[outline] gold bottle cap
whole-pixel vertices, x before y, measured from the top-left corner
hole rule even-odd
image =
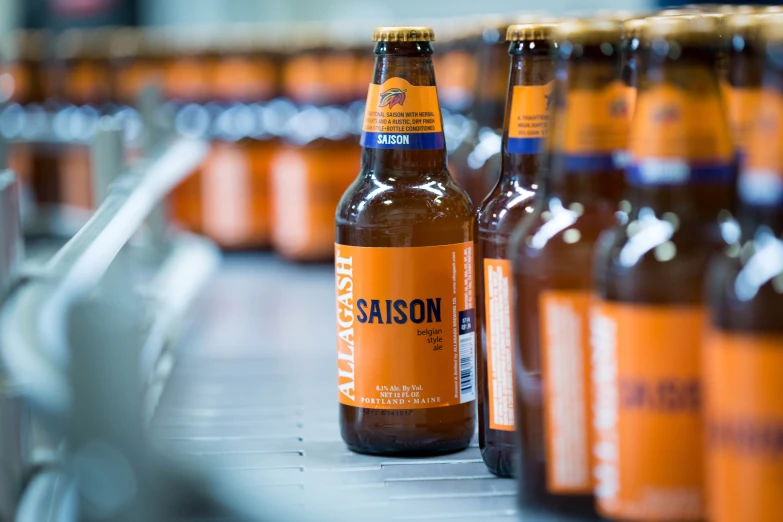
[[[646,38],[662,38],[671,39],[682,42],[688,42],[717,43],[720,37],[722,17],[700,14],[702,15],[668,16],[650,17],[643,31]]]
[[[517,24],[509,26],[506,33],[506,41],[523,41],[548,40],[552,38],[553,31],[558,25],[554,22],[548,23],[531,23]]]
[[[756,12],[760,14],[770,14],[783,13],[783,6],[779,5],[775,5],[773,6],[763,6],[758,8]]]
[[[429,42],[435,40],[434,32],[432,28],[425,26],[412,26],[408,27],[378,27],[374,30],[373,37],[373,42]]]
[[[704,13],[705,11],[700,9],[694,8],[673,8],[671,9],[665,9],[658,12],[654,17],[673,16],[692,15],[696,15]]]
[[[783,13],[772,13],[761,17],[761,33],[764,39],[769,42],[779,43],[783,42]]]
[[[763,23],[765,15],[759,14],[736,14],[726,18],[726,33],[730,35],[748,36],[758,34]]]
[[[645,26],[647,25],[647,18],[635,18],[624,21],[622,25],[622,36],[625,38],[636,38],[641,36]]]
[[[589,18],[587,19],[569,19],[561,21],[554,30],[554,38],[558,40],[566,40],[584,43],[598,43],[615,41],[619,42],[621,34],[621,26],[617,21],[597,18]]]
[[[758,7],[750,5],[720,5],[716,10],[717,12],[729,15],[734,14],[749,14],[754,13],[758,11]]]

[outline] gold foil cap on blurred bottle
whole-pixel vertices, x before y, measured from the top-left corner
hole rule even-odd
[[[506,41],[523,41],[548,40],[552,38],[553,31],[557,27],[557,23],[553,22],[541,22],[539,23],[533,23],[515,24],[508,27],[506,34]]]
[[[435,40],[434,32],[431,27],[423,26],[400,26],[398,27],[379,27],[374,30],[373,37],[373,41],[378,42],[429,42]]]
[[[649,39],[658,38],[672,39],[684,43],[718,43],[723,23],[722,17],[707,15],[685,15],[681,16],[658,16],[648,18],[642,33]]]
[[[554,30],[553,37],[559,40],[568,40],[573,42],[586,43],[597,43],[617,41],[619,42],[621,34],[621,26],[617,21],[613,20],[598,18],[589,18],[587,19],[567,19],[560,22]]]
[[[745,37],[758,34],[764,21],[765,15],[757,14],[735,14],[727,17],[725,22],[726,28],[726,33],[730,35],[737,35]]]
[[[635,18],[624,21],[622,25],[622,36],[625,38],[636,38],[641,36],[647,23],[647,18]]]
[[[783,42],[783,13],[774,13],[758,17],[761,21],[760,32],[764,39],[769,42],[779,43]]]

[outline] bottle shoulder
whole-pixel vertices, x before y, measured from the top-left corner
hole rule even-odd
[[[444,171],[408,179],[404,177],[382,179],[362,172],[344,194],[337,208],[336,216],[338,225],[370,227],[375,226],[393,226],[446,219],[457,219],[472,220],[474,215],[471,203],[467,195],[454,181],[448,172]]]
[[[706,294],[713,324],[723,329],[730,330],[774,333],[783,336],[783,262],[783,241],[773,236],[764,238],[757,234],[750,238],[728,246],[711,259],[706,279],[707,289]]]
[[[533,213],[535,209],[536,192],[532,189],[516,186],[505,186],[497,185],[483,201],[477,211],[477,219],[479,230],[483,232],[510,235],[513,231],[525,218]]]
[[[678,304],[699,304],[703,302],[705,275],[711,260],[725,245],[718,232],[717,224],[695,223],[684,225],[649,215],[628,218],[627,222],[605,233],[596,245],[595,274],[598,293],[605,298],[643,303]]]

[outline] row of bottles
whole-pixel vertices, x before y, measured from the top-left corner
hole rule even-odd
[[[342,436],[351,450],[375,454],[436,454],[466,448],[473,432],[477,401],[480,448],[488,468],[499,476],[517,476],[520,504],[564,515],[617,520],[783,521],[783,227],[783,19],[776,8],[731,8],[708,6],[625,20],[599,18],[544,21],[512,26],[507,32],[510,60],[498,182],[473,214],[468,196],[449,174],[437,102],[429,28],[380,28],[375,35],[377,60],[363,126],[362,171],[337,208],[336,265],[339,399]]]
[[[88,145],[101,114],[122,114],[127,122],[129,160],[137,156],[139,115],[133,108],[145,87],[156,85],[166,102],[163,111],[181,135],[210,139],[212,150],[202,166],[174,192],[169,202],[169,215],[178,226],[210,237],[227,249],[272,247],[283,256],[295,260],[326,260],[332,257],[334,207],[358,170],[361,119],[372,62],[357,46],[355,25],[334,27],[318,24],[287,26],[246,24],[219,30],[211,28],[111,28],[68,30],[59,34],[36,30],[15,32],[4,40],[0,95],[7,104],[0,117],[0,132],[13,143],[10,165],[23,176],[28,194],[41,206],[89,210],[92,206]],[[446,138],[453,153],[452,163],[475,202],[487,193],[497,172],[507,58],[500,35],[506,30],[502,20],[451,20],[437,67],[442,73],[440,94]],[[477,82],[477,78],[492,78],[491,82]]]

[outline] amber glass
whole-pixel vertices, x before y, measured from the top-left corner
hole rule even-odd
[[[719,175],[697,176],[688,158],[684,157],[681,161],[688,166],[689,176],[663,184],[642,184],[629,176],[628,200],[631,206],[625,223],[603,236],[596,250],[596,273],[595,286],[597,297],[607,302],[667,307],[674,311],[686,306],[699,306],[703,301],[703,281],[710,257],[719,250],[722,243],[718,219],[727,214],[733,203],[733,177],[730,166],[724,166]],[[652,87],[673,86],[690,91],[689,95],[715,99],[719,108],[720,87],[714,65],[716,46],[707,42],[677,41],[678,53],[666,53],[674,46],[659,38],[653,41],[645,60],[647,65],[640,88],[641,98]],[[703,136],[701,141],[693,140],[694,147],[710,147],[716,136]],[[631,138],[633,155],[636,130],[643,124],[637,111]],[[725,129],[714,129],[717,135],[727,133],[728,123],[725,117],[716,119]],[[637,451],[646,455],[656,450],[639,444]],[[622,345],[617,350],[626,350],[626,357],[630,357],[632,346]],[[698,154],[697,150],[685,150],[686,154]],[[661,437],[674,436],[670,433],[662,433]],[[686,345],[683,350],[694,349]]]
[[[765,254],[761,247],[772,238],[783,239],[783,201],[763,201],[746,190],[740,190],[739,222],[741,227],[741,235],[713,259],[707,279],[708,291],[709,320],[717,330],[741,333],[783,335],[783,321],[780,314],[783,309],[783,292],[780,285],[782,270],[773,263],[764,262]],[[780,38],[764,46],[758,45],[759,57],[755,60],[763,62],[766,54],[766,71],[762,73],[764,88],[783,94],[783,43]],[[764,269],[759,268],[759,262],[774,270],[764,273],[764,277],[755,281],[753,277],[739,277],[742,272],[757,274]],[[781,143],[768,143],[768,147],[780,147]],[[771,117],[782,118],[782,114],[775,114]]]
[[[759,448],[768,448],[766,440],[777,440],[766,435],[780,432],[780,411],[773,406],[780,403],[780,376],[775,362],[783,351],[783,266],[774,251],[779,250],[783,239],[783,199],[780,192],[783,166],[780,161],[783,144],[779,133],[770,133],[764,129],[780,129],[783,122],[783,111],[779,104],[764,104],[749,141],[747,164],[757,172],[740,173],[740,236],[714,258],[707,276],[708,331],[728,339],[738,336],[744,342],[725,353],[742,354],[741,358],[730,359],[744,362],[740,367],[714,363],[729,356],[710,343],[706,343],[705,358],[712,362],[711,371],[705,372],[707,440],[707,497],[715,522],[729,522],[735,520],[779,520],[783,507],[779,500],[775,509],[767,499],[780,498],[782,482],[771,478],[780,474],[767,471],[780,466],[780,452],[738,445],[722,446],[719,434],[726,432],[725,426],[740,425],[745,435],[742,441],[758,441]],[[783,38],[778,34],[773,41],[759,48],[761,56],[767,55],[767,67],[762,79],[765,96],[783,97]],[[745,384],[742,393],[736,396],[741,407],[735,406],[717,391],[725,386],[725,379]],[[724,491],[735,489],[738,483],[742,489],[733,499],[723,499]],[[763,166],[777,184],[770,184],[770,179],[756,170]],[[758,158],[770,147],[778,149],[767,158]],[[769,387],[769,376],[779,381]],[[726,393],[736,393],[733,384]],[[761,430],[760,426],[776,428]],[[729,460],[721,455],[732,455]],[[763,459],[764,465],[755,465]]]
[[[478,382],[479,443],[484,461],[492,473],[502,476],[513,476],[515,436],[513,432],[490,428],[490,422],[484,290],[484,259],[506,259],[507,247],[511,233],[527,214],[533,212],[533,199],[538,186],[536,178],[545,176],[545,156],[543,152],[538,154],[518,154],[508,152],[508,133],[513,90],[515,86],[536,86],[545,85],[554,79],[554,63],[553,46],[550,40],[540,39],[528,41],[515,41],[510,44],[511,63],[502,150],[501,154],[502,164],[500,176],[495,186],[478,210],[477,215],[478,228],[477,263],[477,302],[476,313],[481,335],[481,349],[477,350]]]
[[[562,151],[560,139],[565,133],[566,100],[570,90],[601,90],[618,81],[619,75],[619,33],[615,36],[583,44],[561,43],[558,52],[555,92],[556,107],[549,139],[551,149],[550,170],[533,213],[527,217],[512,235],[509,256],[512,260],[515,282],[518,349],[516,371],[517,434],[521,451],[521,467],[519,471],[519,500],[522,505],[540,507],[552,512],[593,516],[593,495],[555,495],[548,490],[547,463],[544,421],[543,382],[539,300],[543,292],[552,290],[589,291],[592,286],[592,261],[594,244],[602,231],[616,224],[615,213],[618,207],[623,181],[623,172],[605,152],[597,153],[598,163],[589,169],[574,168]]]
[[[722,177],[711,181],[687,182],[680,184],[655,185],[629,184],[628,197],[631,207],[626,223],[605,236],[597,249],[596,281],[599,296],[608,300],[655,304],[699,304],[702,300],[702,280],[709,257],[724,244],[718,225],[720,217],[726,215],[733,205],[733,179]],[[647,56],[649,64],[641,89],[645,90],[663,83],[678,85],[697,85],[702,96],[720,96],[718,80],[711,66],[716,51],[715,47],[694,45],[683,48],[676,58],[656,52],[652,47]],[[673,257],[655,255],[655,244],[630,266],[620,261],[620,253],[631,237],[646,233],[644,229],[637,231],[639,215],[652,211],[658,219],[672,225],[672,236],[668,239],[676,249]]]
[[[343,196],[336,213],[336,234],[338,244],[363,247],[417,247],[443,245],[473,241],[475,221],[469,198],[453,179],[446,166],[446,150],[408,150],[363,148],[359,176]],[[433,454],[454,451],[467,447],[475,431],[475,402],[436,408],[392,411],[362,408],[340,405],[340,417],[342,436],[349,448],[360,452],[380,454]],[[414,86],[435,86],[435,79],[431,60],[432,46],[425,42],[379,42],[375,47],[376,62],[372,83],[381,84],[391,77],[401,77]]]
[[[727,59],[727,75],[723,93],[730,125],[740,155],[745,153],[745,142],[749,131],[748,125],[755,115],[748,114],[758,109],[758,98],[753,96],[752,92],[760,90],[764,66],[763,54],[760,49],[759,25],[757,17],[741,15],[736,22],[730,21],[727,33],[728,40]]]
[[[494,132],[498,142],[503,129],[509,62],[507,47],[503,41],[505,27],[491,27],[483,30],[481,42],[477,43],[476,56],[476,72],[478,80],[475,84],[475,95],[471,112],[476,126],[476,134],[457,151],[452,160],[455,180],[466,190],[474,206],[478,207],[496,183],[500,165],[500,153],[487,157],[485,153],[473,154],[477,147],[487,145],[481,141],[496,139],[486,131]]]

